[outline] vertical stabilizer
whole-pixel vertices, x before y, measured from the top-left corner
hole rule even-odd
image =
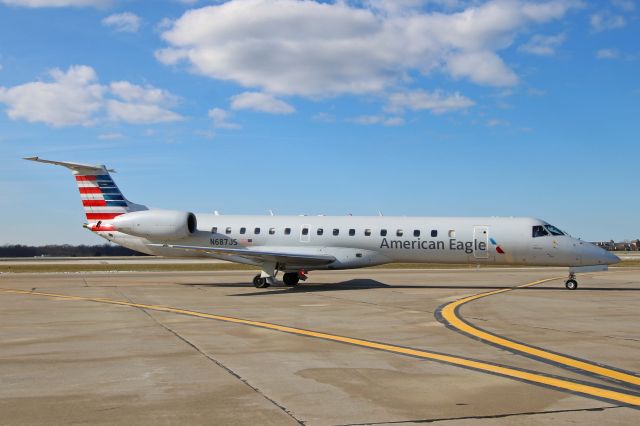
[[[110,220],[122,214],[134,211],[147,210],[149,209],[145,206],[133,203],[127,200],[117,186],[109,173],[115,171],[108,169],[103,165],[91,165],[67,162],[63,162],[40,159],[39,157],[27,157],[26,160],[62,166],[71,170],[74,176],[80,195],[86,216],[88,222],[92,222]]]

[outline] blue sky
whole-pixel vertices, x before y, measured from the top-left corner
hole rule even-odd
[[[637,198],[640,121],[640,5],[628,0],[585,2],[557,0],[543,1],[384,0],[325,2],[282,0],[185,1],[87,0],[0,0],[0,206],[0,244],[99,243],[103,240],[82,229],[83,211],[72,179],[66,170],[25,162],[20,157],[36,155],[49,159],[105,164],[118,170],[115,179],[129,200],[156,207],[228,214],[322,214],[494,216],[537,216],[587,240],[638,238],[640,202]]]

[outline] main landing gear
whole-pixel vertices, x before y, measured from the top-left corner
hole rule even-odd
[[[578,283],[576,279],[575,273],[571,272],[569,275],[569,277],[565,283],[565,287],[570,290],[574,290],[578,288]]]
[[[295,287],[299,284],[300,280],[307,280],[306,271],[302,270],[297,272],[290,272],[284,273],[282,280],[285,286],[291,287]],[[263,272],[263,273],[256,275],[253,279],[253,283],[256,288],[267,288],[273,285],[278,285],[275,276],[275,270],[273,275],[268,275]]]
[[[292,287],[297,286],[300,280],[300,275],[296,272],[288,272],[290,273],[285,273],[283,276],[283,283],[287,286]]]
[[[270,286],[271,285],[268,279],[268,277],[263,277],[259,274],[253,278],[253,283],[256,288],[266,288]]]

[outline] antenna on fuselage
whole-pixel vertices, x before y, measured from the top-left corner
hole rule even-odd
[[[220,216],[220,214],[218,210],[214,210],[214,215],[216,216]]]
[[[270,216],[274,216],[274,213],[272,209],[267,210],[269,211]]]
[[[379,216],[384,216],[382,212],[379,210],[378,213]]]

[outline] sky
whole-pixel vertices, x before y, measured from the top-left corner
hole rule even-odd
[[[344,0],[340,1],[250,0],[212,1],[198,0],[0,0],[0,244],[103,243],[102,239],[83,229],[84,214],[73,179],[67,169],[24,161],[20,158],[35,155],[48,159],[106,165],[119,171],[113,176],[126,198],[152,207],[227,214],[301,214],[443,216],[532,216],[542,218],[575,236],[592,241],[640,238],[639,210],[640,60],[639,4],[631,0],[589,1],[451,0]]]

